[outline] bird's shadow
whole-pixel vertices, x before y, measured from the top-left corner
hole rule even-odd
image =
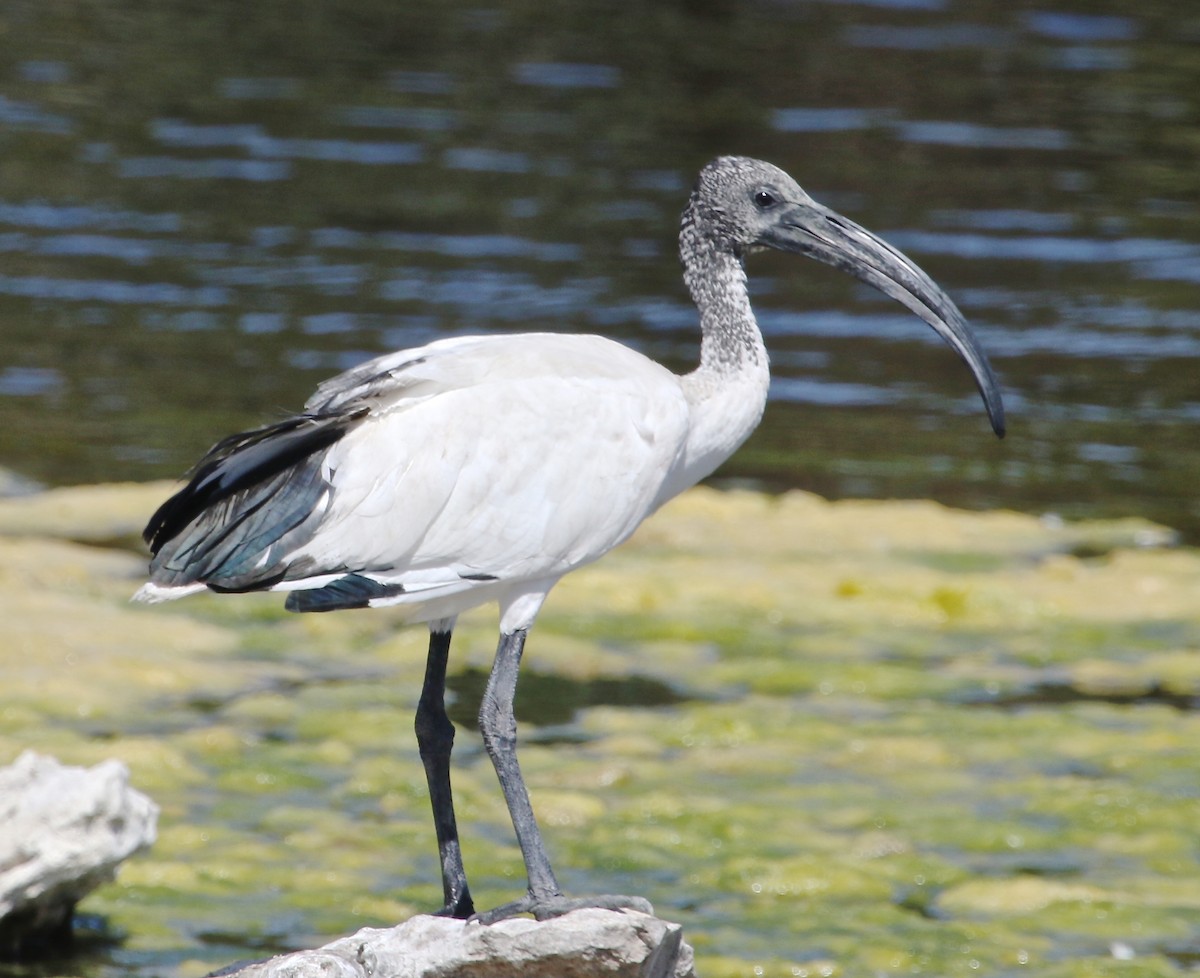
[[[573,724],[581,710],[598,706],[614,706],[638,708],[671,706],[695,700],[697,695],[683,691],[680,687],[654,678],[638,675],[576,679],[556,673],[523,668],[513,707],[518,721],[540,728],[543,734],[529,739],[555,739],[578,740],[567,729]],[[453,721],[464,728],[476,729],[478,715],[488,678],[487,670],[477,667],[470,667],[447,677],[446,686],[455,696],[447,711]]]

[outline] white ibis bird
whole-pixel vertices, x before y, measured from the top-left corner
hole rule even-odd
[[[910,259],[855,223],[814,202],[784,171],[759,160],[723,156],[702,169],[682,218],[679,240],[685,282],[700,313],[700,366],[681,377],[619,343],[597,335],[528,334],[455,337],[374,359],[321,384],[299,415],[221,440],[198,464],[186,486],[159,507],[144,532],[154,558],[137,600],[159,601],[201,592],[289,591],[285,607],[301,612],[399,605],[430,629],[428,661],[414,726],[432,803],[444,890],[442,914],[490,922],[528,911],[541,920],[581,906],[649,908],[644,900],[625,896],[566,898],[555,879],[518,765],[513,701],[525,639],[548,593],[560,578],[623,542],[647,516],[725,461],[758,425],[768,393],[768,356],[748,298],[743,259],[763,246],[801,254],[845,270],[902,303],[939,333],[970,366],[997,436],[1005,431],[1000,391],[986,357],[954,303]],[[511,903],[476,915],[461,857],[449,772],[454,729],[444,709],[444,688],[452,628],[459,612],[491,601],[499,604],[499,643],[478,718],[483,740],[499,779],[527,870],[528,892]]]

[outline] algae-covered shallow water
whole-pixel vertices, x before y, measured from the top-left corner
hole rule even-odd
[[[827,502],[800,492],[779,497],[695,490],[665,508],[626,546],[558,587],[530,641],[521,703],[523,763],[561,881],[571,892],[635,892],[650,898],[661,916],[683,922],[703,976],[888,975],[1176,976],[1195,972],[1200,956],[1199,820],[1200,552],[1164,546],[1171,534],[1140,520],[1063,524],[1005,512],[967,514],[928,503]],[[0,613],[7,626],[1,655],[0,760],[31,747],[76,764],[117,756],[131,765],[134,784],[163,806],[158,843],[82,904],[85,954],[44,967],[0,966],[1,975],[197,976],[237,960],[304,946],[435,907],[441,899],[428,801],[410,724],[423,665],[424,635],[385,612],[290,617],[273,596],[205,597],[153,609],[127,604],[145,564],[132,541],[144,515],[168,488],[160,484],[65,490],[0,503]],[[460,628],[451,669],[460,726],[455,773],[467,864],[481,906],[513,898],[524,880],[498,787],[468,718],[494,644],[492,616],[481,612]]]

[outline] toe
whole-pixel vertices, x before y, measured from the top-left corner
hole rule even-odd
[[[539,921],[561,916],[579,909],[596,908],[616,911],[633,910],[650,915],[654,913],[652,905],[645,898],[622,895],[605,895],[570,898],[560,895],[538,898],[527,894],[525,897],[485,912],[473,914],[468,921],[488,925],[525,913],[531,914]]]

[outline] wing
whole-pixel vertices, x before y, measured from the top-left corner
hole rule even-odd
[[[272,552],[292,549],[300,538],[311,535],[327,502],[329,487],[320,468],[325,451],[367,415],[362,408],[343,415],[304,415],[230,437],[217,444],[198,464],[186,486],[160,506],[142,533],[152,552],[151,577],[156,584],[169,588],[203,582],[223,590],[250,590],[275,584],[285,572]]]
[[[687,406],[674,375],[640,355],[601,337],[528,335],[447,340],[380,358],[323,383],[297,418],[228,439],[204,458],[188,486],[160,508],[146,532],[156,551],[147,599],[207,586],[217,590],[312,589],[291,595],[288,606],[299,610],[432,601],[460,596],[464,607],[505,581],[553,577],[600,555],[624,539],[653,508],[687,437]]]
[[[370,360],[321,383],[303,407],[306,413],[322,414],[341,413],[367,405],[379,410],[399,401],[430,393],[467,387],[482,373],[498,349],[509,343],[520,341],[522,336],[489,336],[448,337],[422,347],[400,351]]]
[[[432,356],[453,357],[454,340],[431,347],[408,350],[369,361],[321,384],[300,415],[226,438],[214,446],[192,470],[188,483],[155,512],[142,534],[154,557],[151,567],[151,586],[138,594],[149,601],[166,595],[159,591],[204,584],[223,591],[251,590],[272,586],[303,575],[303,567],[285,566],[282,557],[313,535],[326,506],[331,487],[324,473],[326,450],[386,402],[395,402],[425,382],[407,372]]]
[[[397,399],[421,380],[406,377],[405,368],[425,362],[427,351],[419,347],[372,360],[323,383],[298,416],[228,437],[214,446],[192,470],[188,483],[154,512],[142,535],[153,554],[150,583],[135,596],[143,600],[160,600],[207,586],[217,590],[236,591],[268,588],[305,575],[305,568],[284,558],[314,534],[329,500],[330,487],[325,471],[325,451],[366,418],[382,399]]]

